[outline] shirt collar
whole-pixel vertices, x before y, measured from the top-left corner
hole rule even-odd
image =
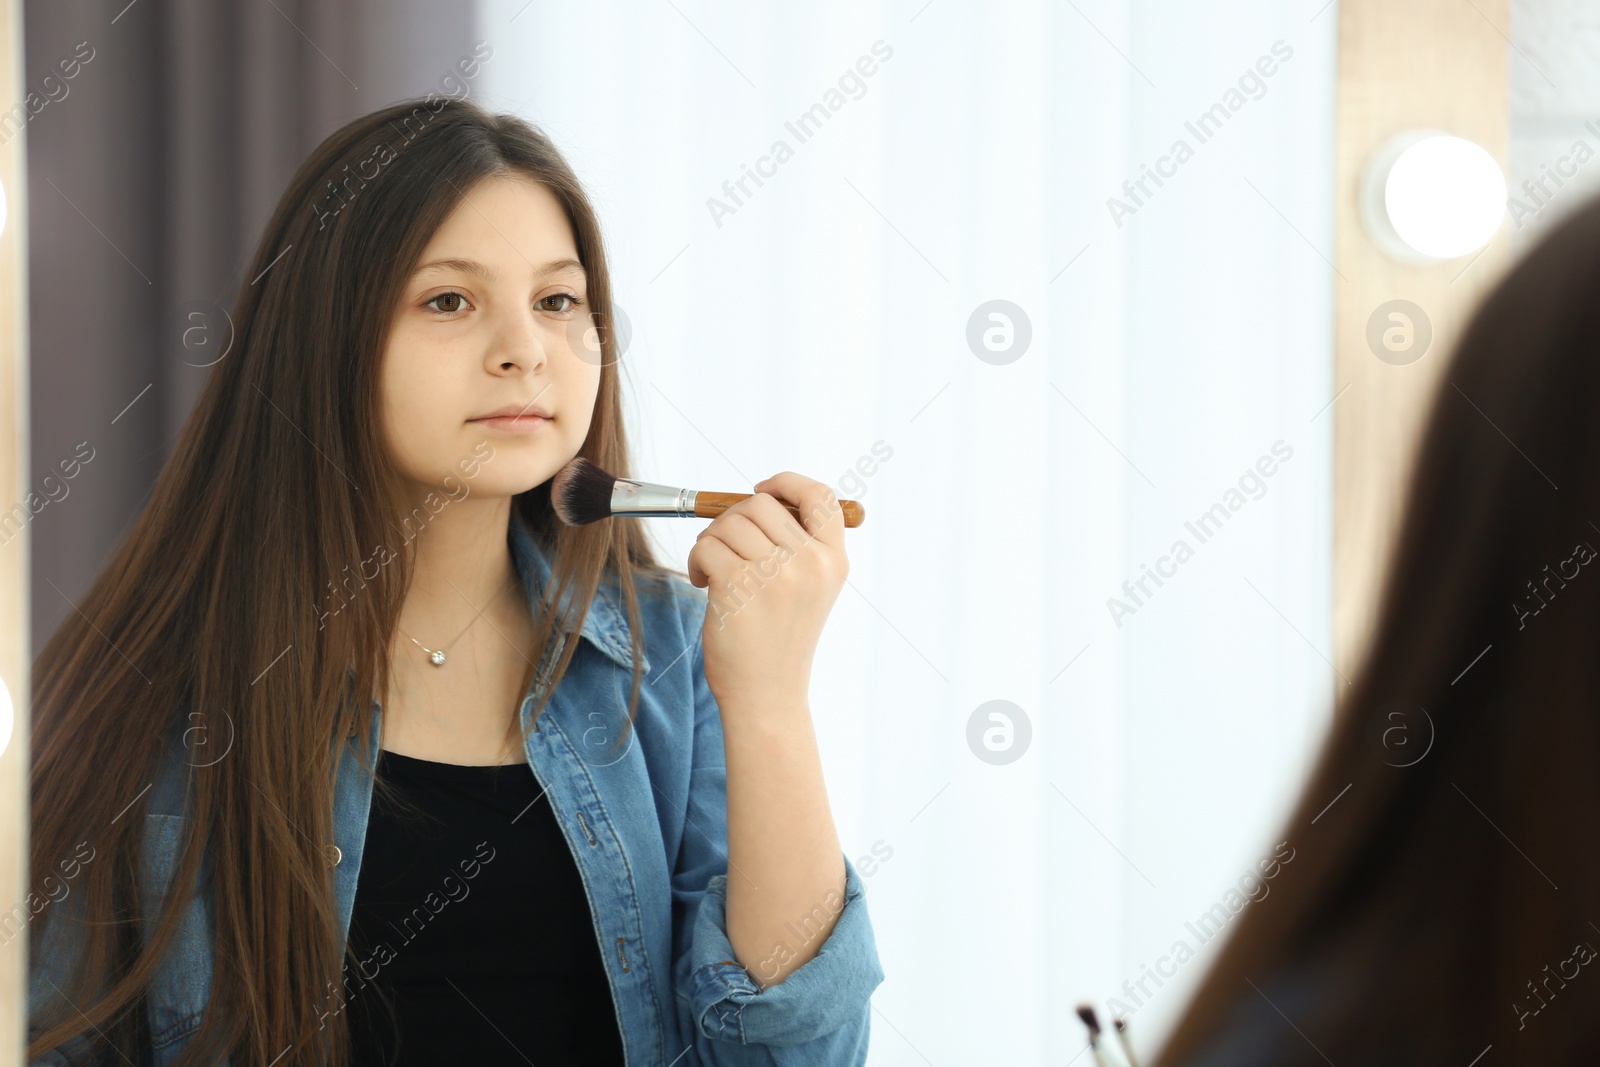
[[[604,580],[590,604],[580,635],[619,665],[631,671],[634,665],[631,635],[625,611],[612,600],[612,591]],[[523,580],[525,592],[532,608],[537,614],[541,591],[550,582],[551,566],[544,550],[538,543],[514,504],[511,511],[509,539],[514,563]],[[648,674],[649,666],[646,658],[643,669]]]

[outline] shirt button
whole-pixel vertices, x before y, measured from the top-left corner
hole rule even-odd
[[[340,863],[342,859],[342,852],[337,845],[330,844],[327,848],[326,852],[330,862],[330,866],[337,867]]]

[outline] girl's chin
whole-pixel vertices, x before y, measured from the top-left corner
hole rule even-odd
[[[559,466],[552,467],[547,463],[520,465],[514,468],[508,464],[505,468],[491,472],[487,465],[476,478],[453,478],[452,496],[456,498],[480,498],[513,497],[545,486],[559,470]]]

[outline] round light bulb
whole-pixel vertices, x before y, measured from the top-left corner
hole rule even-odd
[[[1504,216],[1507,192],[1504,176],[1497,162],[1484,148],[1463,138],[1433,130],[1415,130],[1398,135],[1383,146],[1369,164],[1363,180],[1362,216],[1373,239],[1392,257],[1412,263],[1429,263],[1467,255],[1484,246],[1496,233]]]

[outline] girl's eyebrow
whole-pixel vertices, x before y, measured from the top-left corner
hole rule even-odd
[[[477,276],[491,283],[497,280],[498,274],[485,264],[471,259],[456,257],[451,257],[429,262],[418,267],[415,273],[419,274],[429,271],[456,271]],[[563,271],[574,271],[580,274],[586,274],[583,266],[580,261],[568,257],[547,263],[535,271],[536,277],[542,277]]]

